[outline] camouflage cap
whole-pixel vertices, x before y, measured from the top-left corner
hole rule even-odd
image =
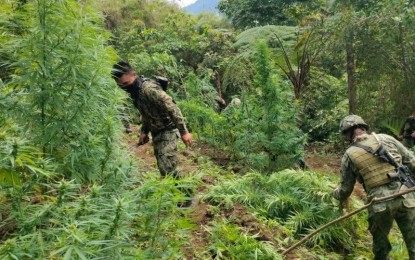
[[[354,115],[348,115],[341,120],[339,130],[342,134],[343,133],[352,128],[355,126],[362,126],[368,129],[368,125],[365,122],[360,116]]]

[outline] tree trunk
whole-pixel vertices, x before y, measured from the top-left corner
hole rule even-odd
[[[346,61],[347,77],[348,81],[349,101],[349,114],[355,114],[356,112],[356,99],[357,93],[356,95],[355,74],[355,56],[353,44],[354,35],[351,28],[350,27],[346,37]]]
[[[399,53],[400,51],[400,58],[402,74],[404,75],[403,79],[403,83],[398,89],[396,93],[396,97],[402,101],[398,102],[396,108],[396,114],[404,115],[409,112],[413,112],[413,106],[414,100],[413,95],[408,95],[402,98],[402,93],[411,93],[413,88],[413,79],[412,66],[408,62],[408,55],[405,44],[405,35],[407,34],[404,30],[404,26],[401,21],[399,24],[399,37],[398,39],[400,48]]]

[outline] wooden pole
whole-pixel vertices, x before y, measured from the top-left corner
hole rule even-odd
[[[286,250],[281,254],[286,255],[296,248],[303,244],[312,237],[323,230],[332,225],[336,223],[352,216],[377,203],[391,199],[404,195],[411,192],[415,191],[415,187],[414,187],[407,190],[402,191],[398,193],[383,197],[378,198],[374,198],[370,203],[366,204],[362,207],[351,212],[332,221],[322,226],[306,236],[298,242],[293,245]]]

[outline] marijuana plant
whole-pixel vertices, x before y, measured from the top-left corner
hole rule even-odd
[[[230,207],[235,203],[241,203],[257,214],[267,219],[273,219],[279,222],[293,234],[297,238],[308,233],[309,231],[338,217],[338,213],[336,205],[331,196],[330,181],[326,176],[315,172],[306,172],[290,170],[285,170],[273,174],[269,176],[254,172],[249,173],[244,176],[237,179],[226,180],[219,185],[213,187],[204,198],[214,204],[223,205],[223,207]],[[309,245],[316,246],[320,246],[330,249],[341,247],[347,249],[351,249],[364,234],[364,224],[356,217],[333,227],[321,233],[312,240]]]
[[[97,25],[102,24],[102,19],[88,8],[73,1],[54,1],[39,0],[26,3],[19,9],[14,11],[22,16],[24,26],[17,33],[13,30],[14,16],[2,16],[1,29],[10,33],[1,48],[0,53],[9,53],[9,60],[4,63],[12,72],[11,80],[5,82],[2,90],[5,94],[18,100],[8,111],[8,115],[19,125],[23,126],[28,139],[44,153],[48,154],[59,162],[61,172],[68,177],[84,181],[96,180],[105,169],[111,154],[111,147],[115,132],[119,125],[117,107],[120,103],[120,97],[109,74],[112,63],[115,57],[114,52],[105,44],[109,36]]]

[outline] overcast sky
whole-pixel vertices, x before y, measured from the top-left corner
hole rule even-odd
[[[182,7],[187,6],[197,1],[198,0],[169,0],[175,2]]]

